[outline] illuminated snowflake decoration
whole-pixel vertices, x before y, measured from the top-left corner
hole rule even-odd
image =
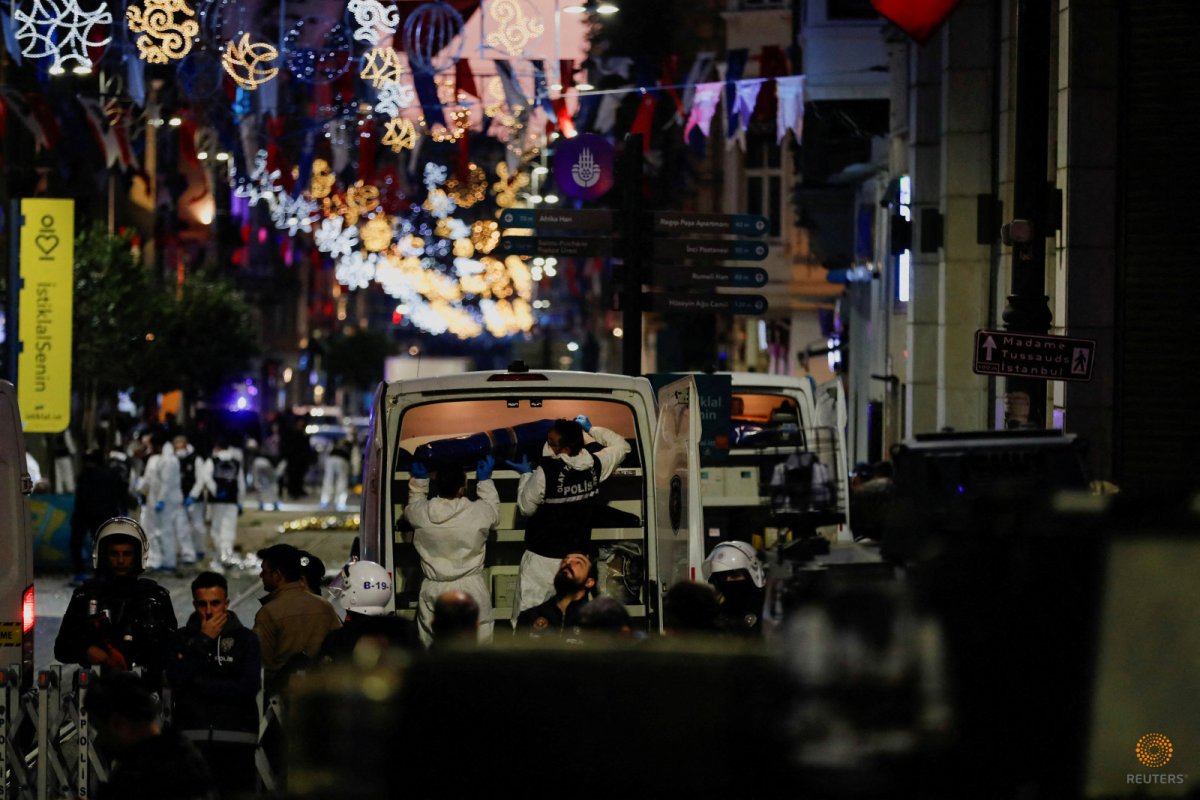
[[[367,289],[376,277],[377,265],[379,261],[379,256],[373,253],[365,253],[360,250],[346,255],[339,260],[335,268],[335,279],[341,284],[352,290],[359,289]]]
[[[254,206],[264,200],[272,207],[276,205],[276,196],[280,191],[278,183],[281,174],[279,170],[268,170],[267,161],[268,155],[266,150],[261,150],[256,153],[254,167],[248,180],[238,181],[236,168],[230,160],[230,176],[233,183],[235,196],[245,198],[249,201],[249,205]]]
[[[315,243],[319,250],[326,253],[335,258],[347,257],[352,254],[359,243],[358,229],[354,226],[345,226],[343,218],[339,216],[333,216],[323,220],[314,235]]]
[[[432,192],[437,187],[443,184],[447,180],[449,172],[447,167],[430,162],[425,165],[423,176],[423,182],[427,190]]]
[[[358,26],[354,33],[354,39],[365,42],[373,46],[377,45],[384,37],[394,35],[399,23],[399,11],[394,7],[385,5],[377,0],[350,0],[346,8],[352,13]]]
[[[111,41],[111,35],[101,35],[105,28],[111,29],[113,18],[104,1],[95,10],[84,10],[76,0],[33,0],[32,7],[28,12],[14,3],[13,19],[17,24],[14,34],[21,47],[21,55],[31,59],[53,58],[53,62],[49,70],[51,74],[63,74],[68,63],[74,62],[76,70],[90,72],[93,65],[88,50],[104,47]],[[101,32],[92,32],[99,25]]]
[[[379,85],[378,94],[378,100],[374,108],[376,113],[383,114],[393,118],[399,116],[402,109],[410,108],[415,99],[415,92],[412,86],[405,85],[398,81],[384,81]]]
[[[281,230],[286,230],[289,235],[294,236],[301,232],[311,232],[318,212],[319,207],[317,203],[303,196],[293,197],[285,193],[280,193],[276,197],[271,213],[272,220],[277,228]]]

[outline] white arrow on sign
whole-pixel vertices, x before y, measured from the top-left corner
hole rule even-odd
[[[988,361],[992,361],[992,353],[997,346],[992,336],[989,335],[985,340],[982,346],[986,353],[986,357]]]

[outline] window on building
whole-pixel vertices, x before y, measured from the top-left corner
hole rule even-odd
[[[784,188],[782,162],[783,158],[782,147],[776,143],[774,130],[750,128],[746,134],[745,184],[746,213],[767,216],[769,223],[769,237],[777,238],[781,237],[781,222],[784,206]]]

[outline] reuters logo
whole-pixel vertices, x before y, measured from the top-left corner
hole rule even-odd
[[[1160,733],[1148,733],[1141,737],[1136,744],[1135,753],[1138,761],[1146,767],[1157,768],[1165,766],[1173,758],[1173,747],[1169,738]]]

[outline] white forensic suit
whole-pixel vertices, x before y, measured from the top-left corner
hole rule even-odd
[[[150,545],[149,567],[171,570],[177,567],[177,558],[187,561],[195,561],[195,553],[192,549],[190,531],[184,514],[180,467],[172,443],[166,442],[160,455],[152,456],[147,463],[145,479],[146,503],[142,518],[153,520],[152,530],[146,529]]]
[[[599,484],[608,479],[630,451],[630,445],[619,433],[593,424],[586,435],[604,447],[594,454],[585,449],[572,456],[565,453],[555,454],[546,444],[543,449],[542,461],[536,469],[520,476],[518,487],[518,508],[526,518],[526,548],[520,563],[514,592],[515,600],[512,612],[513,627],[520,612],[543,603],[554,595],[553,581],[562,559],[571,548],[567,542],[580,546],[590,543],[592,516],[603,503],[599,497]],[[547,471],[557,476],[551,485],[547,485]],[[571,488],[586,490],[572,493]]]
[[[432,641],[432,623],[435,600],[444,592],[456,589],[463,591],[475,600],[479,608],[479,640],[483,642],[491,641],[493,626],[492,600],[484,574],[485,545],[490,531],[499,521],[499,497],[493,481],[489,479],[477,482],[478,500],[473,501],[465,497],[450,499],[438,497],[428,499],[429,479],[411,478],[409,484],[409,502],[405,509],[405,517],[414,529],[414,545],[420,557],[424,580],[420,589],[417,618],[420,638],[427,647]]]
[[[216,572],[223,572],[224,568],[235,564],[234,550],[237,534],[237,524],[239,509],[243,507],[245,496],[245,484],[242,462],[243,456],[240,448],[226,447],[215,450],[210,458],[197,465],[196,479],[198,486],[202,484],[208,498],[208,509],[211,521],[211,537],[215,546],[210,568]]]
[[[330,451],[326,456],[320,502],[321,508],[326,510],[335,502],[337,511],[344,511],[347,505],[350,464],[351,443],[347,438],[334,443]]]

